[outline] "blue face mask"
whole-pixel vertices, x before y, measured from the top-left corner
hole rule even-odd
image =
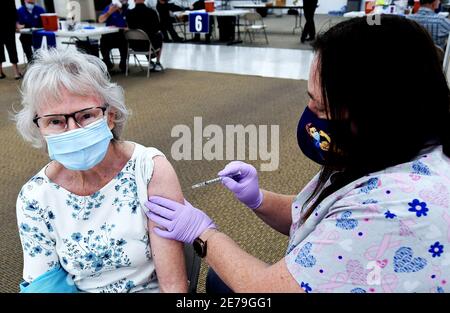
[[[104,158],[107,152],[109,144],[113,136],[111,131],[108,126],[106,119],[102,119],[85,127],[65,132],[60,134],[45,136],[47,142],[48,152],[51,159],[57,161],[69,170],[87,170],[92,168],[101,162]]]
[[[329,134],[330,132],[330,121],[326,119],[319,119],[307,106],[299,121],[297,129],[297,139],[299,147],[306,156],[315,162],[323,165],[325,162],[325,157],[330,147],[331,139]]]
[[[34,4],[30,3],[25,3],[25,5],[28,11],[32,11],[34,7]]]

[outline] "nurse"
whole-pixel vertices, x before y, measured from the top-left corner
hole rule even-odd
[[[254,166],[241,162],[232,162],[219,172],[224,186],[268,225],[290,238],[284,257],[273,265],[267,264],[244,251],[230,238],[222,232],[204,212],[185,201],[184,205],[164,198],[149,197],[147,216],[160,226],[154,230],[161,237],[194,244],[199,253],[225,284],[234,292],[335,292],[358,293],[423,292],[450,292],[450,145],[449,90],[433,42],[428,33],[415,22],[397,16],[382,16],[380,26],[370,26],[364,18],[357,18],[340,23],[318,37],[314,44],[315,56],[308,84],[309,102],[299,121],[297,132],[298,143],[304,154],[323,167],[297,196],[283,195],[260,189],[258,182],[258,174]],[[318,138],[310,135],[312,128],[328,135]],[[239,172],[239,178],[229,178]]]
[[[35,0],[25,0],[23,5],[17,10],[18,14],[18,23],[22,26],[26,28],[38,28],[42,27],[41,14],[46,13],[45,9],[40,6],[35,4]],[[20,39],[24,52],[26,55],[29,64],[33,58],[32,41],[32,34],[21,34]]]

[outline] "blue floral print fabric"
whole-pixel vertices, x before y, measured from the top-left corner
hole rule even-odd
[[[70,274],[78,289],[87,292],[137,292],[145,290],[158,290],[158,283],[150,249],[146,215],[140,207],[136,181],[136,162],[144,153],[149,161],[155,156],[164,154],[153,148],[147,148],[135,143],[133,155],[120,172],[105,186],[90,196],[80,196],[72,193],[51,181],[45,174],[45,167],[22,187],[17,200],[17,217],[24,258],[23,278],[25,282],[31,282],[41,275],[60,265]],[[146,169],[151,178],[153,164],[147,164]]]

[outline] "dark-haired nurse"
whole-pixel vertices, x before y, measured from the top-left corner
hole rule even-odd
[[[235,292],[329,292],[370,293],[413,292],[450,292],[450,145],[449,90],[431,36],[414,21],[394,16],[382,16],[380,26],[369,26],[365,18],[358,18],[340,23],[318,37],[314,45],[315,55],[308,84],[310,100],[299,121],[297,135],[300,148],[310,158],[324,167],[297,196],[282,195],[260,189],[255,168],[243,162],[231,162],[219,173],[225,186],[267,224],[290,238],[284,258],[271,266],[245,252],[230,238],[219,230],[207,215],[187,202],[183,205],[163,198],[152,197],[147,204],[149,218],[161,226],[154,231],[160,236],[194,244],[199,253],[225,284]],[[239,178],[229,178],[239,172]]]

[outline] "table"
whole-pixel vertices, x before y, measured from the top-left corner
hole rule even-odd
[[[366,15],[365,11],[352,11],[344,13],[343,17],[353,18],[358,17],[362,17],[366,16]]]
[[[239,43],[243,43],[242,42],[240,35],[239,20],[240,16],[245,15],[245,14],[250,12],[251,11],[240,9],[234,9],[232,10],[220,10],[212,12],[207,12],[209,16],[218,17],[226,17],[224,16],[232,17],[236,17],[236,21],[235,26],[238,25],[238,39],[234,41],[227,43],[227,45],[231,45]],[[205,10],[195,10],[191,11],[174,12],[174,15],[179,16],[186,16],[190,14],[190,13],[201,12],[206,12]]]
[[[403,16],[407,16],[405,14],[399,13],[376,13],[372,12],[368,14],[365,13],[365,11],[350,11],[352,12],[348,12],[343,15],[345,17],[352,18],[359,17],[363,17],[372,15],[377,14],[391,14]],[[448,12],[439,12],[438,15],[444,17],[448,18],[450,13]]]
[[[21,34],[27,34],[32,35],[32,34],[34,31],[43,30],[43,28],[23,28],[15,31],[18,32]]]
[[[250,12],[251,11],[240,9],[234,9],[230,10],[223,10],[211,12],[208,13],[212,16],[221,17],[226,16],[233,17],[233,15],[236,19],[236,23],[234,25],[235,31],[234,31],[236,34],[236,24],[237,26],[237,30],[238,36],[237,40],[232,41],[228,43],[227,44],[227,45],[231,45],[235,44],[242,43],[240,32],[240,26],[239,28],[240,22],[240,16],[244,15]]]
[[[237,5],[233,6],[234,8],[245,9],[245,8],[250,9],[266,8],[269,9],[290,9],[299,10],[299,14],[295,16],[295,23],[293,29],[293,33],[294,35],[296,29],[302,29],[301,25],[302,19],[302,17],[303,5],[288,5],[280,6],[274,5],[268,6],[265,4],[245,4],[241,5]]]
[[[116,27],[112,26],[106,26],[99,24],[102,26],[86,25],[80,29],[72,31],[66,30],[60,30],[54,31],[55,37],[65,38],[69,38],[69,40],[61,43],[64,44],[73,45],[82,38],[86,38],[86,41],[90,42],[90,37],[100,37],[101,35],[115,33],[119,32],[121,28]],[[43,28],[23,28],[18,31],[22,34],[28,34],[32,35],[34,31],[41,30]]]
[[[89,37],[98,37],[102,35],[107,34],[119,32],[120,28],[111,26],[94,26],[94,29],[87,29],[83,28],[78,30],[71,31],[65,30],[60,30],[54,31],[55,37],[61,37],[78,38],[80,37],[89,39]],[[37,30],[43,30],[43,28],[23,28],[18,31],[22,34],[31,34]]]
[[[84,37],[82,38],[97,37],[106,34],[115,33],[119,32],[120,28],[112,26],[103,26],[101,27],[96,27],[92,29],[88,29],[84,28],[79,30],[70,31],[66,30],[59,30],[54,33],[58,37]]]

